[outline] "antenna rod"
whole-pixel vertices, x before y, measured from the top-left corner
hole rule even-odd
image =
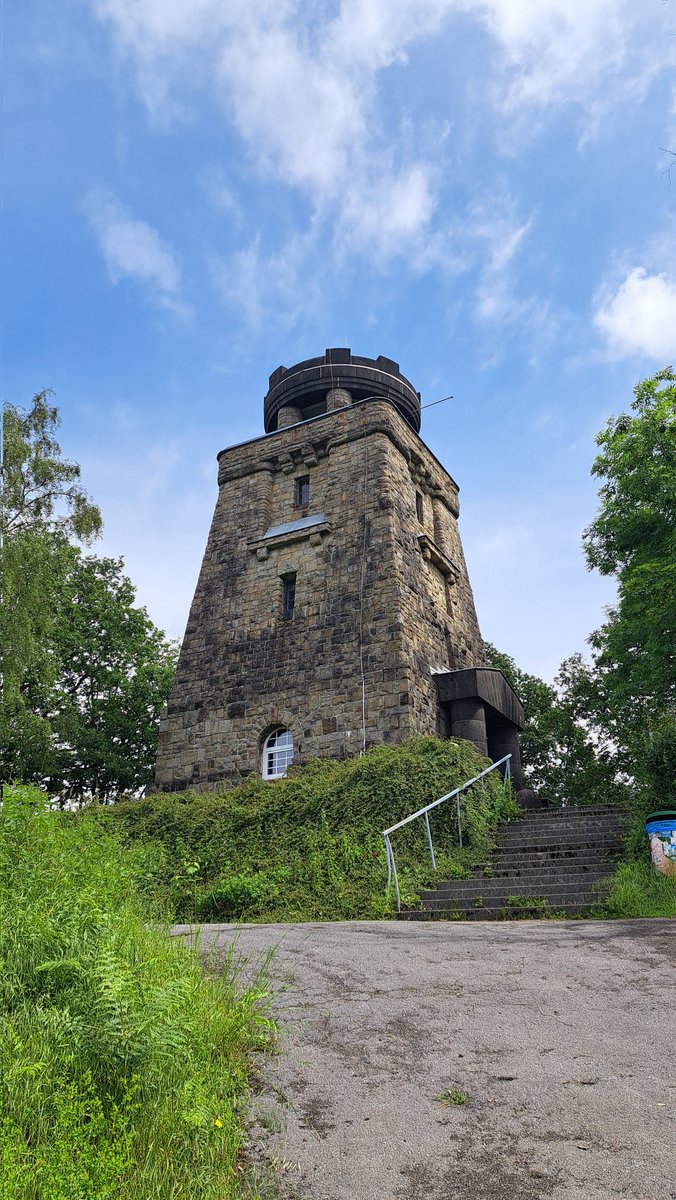
[[[439,400],[425,404],[426,405],[421,405],[421,410],[443,403],[449,400],[454,399],[454,395],[449,395]]]

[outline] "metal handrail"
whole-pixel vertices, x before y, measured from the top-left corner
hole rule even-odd
[[[511,778],[511,754],[508,754],[470,780],[382,832],[385,843],[388,869],[387,890],[394,879],[398,912],[402,908],[395,860],[390,838],[392,833],[422,816],[424,817],[432,867],[436,870],[436,864],[429,821],[429,812],[446,801],[455,798],[458,828],[459,845],[462,849],[462,836],[460,810],[460,794],[489,774],[504,764],[505,768],[504,782],[505,787]]]

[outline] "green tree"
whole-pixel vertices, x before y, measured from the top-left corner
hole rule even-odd
[[[55,684],[36,696],[36,708],[42,707],[54,734],[53,747],[40,781],[65,801],[90,795],[103,801],[116,798],[120,793],[137,791],[151,781],[156,750],[158,721],[172,681],[177,649],[151,621],[145,609],[135,606],[135,588],[123,572],[123,562],[118,559],[77,556],[61,584],[58,600],[59,616],[54,633],[53,651],[60,667]]]
[[[23,530],[45,529],[88,544],[100,534],[102,527],[101,513],[80,484],[80,466],[76,463],[61,457],[61,448],[55,436],[61,423],[57,407],[50,402],[51,391],[47,389],[35,395],[29,410],[20,410],[9,404],[4,408],[3,530],[6,538],[11,538]]]
[[[520,738],[522,761],[528,784],[552,804],[583,804],[612,802],[618,799],[615,762],[604,745],[595,738],[581,703],[581,679],[587,679],[585,664],[579,655],[563,664],[554,686],[520,669],[511,657],[486,642],[485,648],[488,664],[501,670],[512,685],[523,705],[526,724]]]
[[[7,404],[3,412],[2,501],[0,505],[1,585],[0,624],[0,734],[6,767],[10,745],[20,749],[21,766],[35,765],[49,753],[51,734],[49,722],[28,703],[28,691],[39,685],[47,688],[55,679],[59,665],[52,646],[57,614],[55,595],[77,552],[72,539],[88,543],[98,536],[102,525],[100,511],[81,486],[79,465],[63,457],[56,436],[61,420],[47,390],[34,395],[30,408],[23,410]]]
[[[599,736],[614,748],[617,764],[635,783],[637,823],[648,808],[676,804],[676,376],[670,367],[637,385],[631,412],[610,419],[596,439],[600,450],[591,472],[603,482],[599,491],[600,509],[583,537],[588,566],[617,579],[617,600],[602,627],[590,636],[597,693],[594,718]]]
[[[592,644],[613,673],[612,685],[618,696],[628,695],[640,710],[642,720],[676,702],[676,374],[669,368],[637,385],[632,406],[635,415],[625,414],[610,419],[595,441],[601,450],[593,465],[592,474],[604,481],[599,491],[600,510],[583,537],[588,566],[617,579],[618,599],[602,629],[593,638]]]
[[[2,604],[0,608],[0,639],[4,684],[0,720],[2,778],[39,782],[64,800],[91,795],[104,799],[142,787],[150,778],[155,752],[158,716],[168,692],[176,656],[175,647],[153,625],[144,609],[134,607],[134,588],[122,572],[122,561],[84,556],[76,542],[89,543],[100,534],[101,515],[80,484],[80,467],[63,458],[55,434],[61,422],[45,391],[36,396],[26,413],[11,406],[5,409],[4,504],[2,512]]]

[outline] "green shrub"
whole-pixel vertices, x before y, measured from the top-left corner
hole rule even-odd
[[[125,850],[92,811],[76,817],[49,811],[41,794],[32,788],[7,789],[0,821],[0,1012],[3,1024],[0,1071],[3,1082],[3,1200],[193,1200],[229,1200],[240,1194],[236,1171],[242,1137],[240,1107],[246,1094],[248,1054],[271,1036],[261,986],[240,990],[233,969],[218,978],[204,976],[195,954],[161,928],[144,895],[163,855],[144,845]]]
[[[475,776],[489,764],[468,741],[416,738],[399,747],[379,747],[347,761],[314,760],[273,784],[255,777],[219,795],[187,793],[155,796],[117,804],[102,815],[132,842],[160,848],[149,855],[150,870],[180,918],[207,920],[322,920],[379,917],[391,912],[393,897],[384,895],[387,872],[382,830]],[[463,875],[469,864],[485,857],[491,848],[497,823],[516,814],[514,802],[495,772],[460,797],[464,849],[459,850],[455,802],[444,804],[429,815],[437,859],[437,877]],[[424,822],[419,821],[392,836],[404,903],[415,903],[421,888],[434,879],[429,861]]]
[[[651,863],[641,862],[621,863],[612,877],[600,890],[602,915],[615,918],[660,917],[676,917],[676,877],[660,874]]]
[[[195,893],[195,916],[199,919],[205,919],[216,913],[221,917],[233,918],[238,917],[252,907],[273,905],[279,893],[279,889],[271,878],[262,872],[250,875],[234,873],[223,879],[211,888],[205,888]]]

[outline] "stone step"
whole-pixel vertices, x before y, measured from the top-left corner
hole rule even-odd
[[[474,871],[469,878],[479,880],[485,879],[520,878],[526,876],[548,876],[553,874],[590,873],[601,871],[606,873],[614,867],[614,859],[601,859],[596,855],[583,856],[559,857],[535,861],[531,858],[526,858],[507,865],[491,864],[478,871]]]
[[[422,894],[423,899],[462,895],[472,896],[500,894],[505,893],[510,894],[510,890],[531,894],[539,894],[540,889],[556,887],[574,887],[587,890],[596,882],[612,874],[612,870],[600,868],[589,872],[553,873],[492,878],[447,881],[425,890]]]
[[[544,861],[548,857],[592,857],[601,858],[605,855],[612,857],[621,850],[621,842],[617,840],[598,842],[547,844],[524,846],[516,846],[497,849],[491,861],[493,865],[500,863],[512,864],[518,861],[530,861],[537,863]]]
[[[510,829],[498,834],[499,842],[505,842],[521,839],[529,839],[548,837],[558,838],[569,837],[575,838],[586,837],[622,837],[622,828],[615,824],[564,825],[560,823],[548,825],[524,825],[518,822]]]
[[[497,846],[491,857],[490,862],[494,863],[499,857],[509,861],[519,858],[529,858],[538,855],[542,857],[548,854],[558,855],[565,854],[587,855],[589,856],[598,855],[599,851],[594,844],[590,849],[589,842],[578,844],[563,841],[561,845],[537,847],[527,849],[525,853],[516,845],[504,848]],[[621,839],[614,839],[609,843],[611,847],[621,846]]]
[[[543,821],[567,823],[577,821],[590,821],[622,820],[624,815],[620,810],[609,809],[602,811],[585,808],[575,809],[544,809],[524,811],[515,819],[534,823]]]
[[[576,817],[564,819],[559,818],[539,817],[539,816],[516,819],[502,826],[503,833],[508,833],[515,829],[530,828],[546,828],[562,830],[583,828],[590,829],[621,828],[623,821],[617,816],[609,814],[597,817]]]
[[[609,820],[622,821],[625,817],[623,810],[613,807],[606,808],[589,806],[581,806],[576,808],[524,810],[517,819],[525,823],[534,823],[542,821],[568,823],[577,821],[598,822]]]
[[[502,828],[503,836],[518,830],[538,830],[555,831],[563,833],[569,830],[580,831],[610,830],[619,831],[622,827],[622,822],[618,819],[613,817],[584,820],[579,819],[564,821],[560,820],[538,819],[517,820]]]
[[[526,882],[508,881],[503,887],[492,889],[445,889],[427,890],[420,895],[425,907],[433,908],[454,906],[467,907],[475,906],[475,901],[483,899],[486,906],[500,907],[509,896],[524,896],[548,899],[552,896],[566,896],[570,899],[576,899],[581,896],[588,897],[594,895],[594,884],[599,882],[605,877],[601,876],[594,880],[584,882],[553,879],[548,883],[530,887]]]
[[[602,835],[572,836],[553,837],[555,836],[531,837],[524,836],[510,840],[501,840],[496,851],[514,852],[518,851],[527,852],[550,849],[572,849],[597,848],[601,849],[607,846],[621,846],[621,840],[618,836]]]
[[[471,909],[450,908],[442,910],[419,909],[413,910],[402,910],[399,914],[399,919],[423,921],[438,920],[501,921],[523,919],[536,919],[552,914],[558,917],[578,918],[589,914],[590,910],[599,902],[595,897],[585,902],[562,900],[556,903],[550,899],[546,909],[524,906],[520,908],[512,907],[487,907]]]
[[[622,818],[623,810],[615,805],[576,805],[564,807],[549,807],[532,810],[524,810],[524,819],[529,820],[543,816],[565,820],[578,815],[612,815]]]
[[[552,863],[577,862],[582,860],[599,862],[612,861],[616,859],[621,849],[620,844],[602,844],[604,845],[578,847],[571,846],[527,848],[523,850],[515,850],[510,853],[497,853],[488,865],[494,868],[509,869],[526,865],[545,867]]]

